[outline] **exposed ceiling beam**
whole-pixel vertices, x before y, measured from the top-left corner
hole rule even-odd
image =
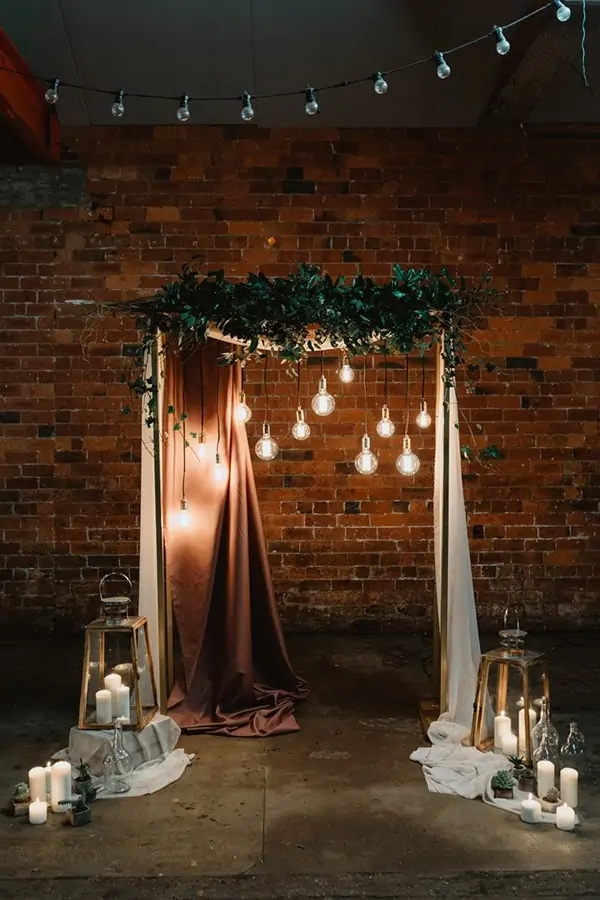
[[[525,121],[561,69],[573,61],[580,50],[581,38],[581,26],[578,14],[565,23],[560,23],[549,9],[548,14],[543,13],[533,17],[515,38],[509,35],[512,45],[510,54],[506,61],[509,66],[493,93],[486,109],[480,120],[480,124],[511,121]]]

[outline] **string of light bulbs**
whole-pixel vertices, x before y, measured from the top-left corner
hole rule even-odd
[[[255,451],[258,458],[264,461],[271,461],[279,454],[279,446],[276,440],[271,436],[269,420],[269,401],[267,372],[269,355],[265,352],[265,361],[263,375],[263,383],[265,394],[265,421],[264,419],[262,434],[255,446]]]
[[[127,91],[121,88],[115,90],[39,76],[27,71],[17,72],[23,77],[49,85],[45,93],[46,102],[53,106],[58,103],[61,88],[112,96],[111,115],[119,120],[126,115],[126,99],[146,99],[178,102],[176,117],[179,122],[186,123],[192,119],[191,103],[224,102],[241,102],[240,118],[245,122],[251,122],[255,116],[254,101],[304,96],[304,110],[307,115],[314,116],[320,112],[318,97],[321,93],[347,88],[358,84],[372,82],[375,93],[380,96],[389,92],[389,77],[421,65],[435,63],[437,76],[444,81],[453,72],[445,57],[490,39],[495,41],[496,52],[502,57],[510,51],[511,46],[504,33],[549,9],[553,9],[559,22],[564,23],[570,19],[572,10],[561,0],[550,0],[539,7],[501,26],[495,24],[491,30],[475,38],[443,51],[436,50],[432,55],[401,65],[367,75],[315,87],[309,84],[302,90],[268,92],[254,95],[245,90],[241,95],[192,97],[186,92],[178,96]],[[585,83],[585,21],[582,27],[582,64]],[[0,71],[9,71],[14,74],[15,70],[6,66],[0,66]]]
[[[389,438],[393,436],[396,430],[393,422],[390,417],[388,402],[388,381],[387,358],[387,341],[384,341],[383,346],[384,370],[384,401],[381,412],[381,418],[377,424],[376,429],[379,436],[383,438]]]
[[[376,455],[370,448],[370,438],[368,434],[367,409],[368,407],[367,384],[367,354],[365,353],[363,360],[363,373],[364,405],[363,409],[364,415],[364,431],[361,444],[361,449],[355,459],[355,467],[359,474],[366,475],[374,474],[378,467],[378,459]]]
[[[410,416],[409,407],[409,359],[408,354],[405,357],[405,432],[403,440],[403,448],[401,453],[396,460],[396,467],[400,474],[406,476],[411,476],[416,474],[420,467],[420,461],[418,457],[411,448],[411,441],[408,432]]]

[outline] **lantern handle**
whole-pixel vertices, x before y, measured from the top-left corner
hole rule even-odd
[[[504,629],[507,630],[508,628],[508,617],[510,612],[510,608],[506,607],[504,614]],[[519,614],[517,609],[515,608],[514,613],[516,621],[516,631],[521,631],[520,627]]]
[[[105,599],[102,592],[105,582],[109,579],[114,577],[119,578],[125,579],[128,584],[130,591],[130,601],[133,594],[133,586],[131,581],[125,573],[121,572],[113,572],[107,574],[101,579],[99,587],[99,593],[101,601]]]

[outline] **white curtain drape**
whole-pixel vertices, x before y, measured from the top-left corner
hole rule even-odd
[[[447,688],[448,710],[442,718],[465,728],[470,727],[480,654],[480,646],[469,549],[461,467],[459,421],[458,407],[455,389],[450,388],[450,429],[448,522],[449,526],[449,553],[447,631],[447,647],[448,661]],[[442,543],[443,465],[444,362],[440,347],[437,363],[437,384],[434,498],[434,532],[436,587],[438,610],[441,598],[441,549]]]

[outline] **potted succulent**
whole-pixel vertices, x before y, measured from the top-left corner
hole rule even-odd
[[[514,778],[518,780],[520,776],[526,769],[525,762],[523,757],[515,756],[509,756],[508,759],[512,766],[512,773]]]
[[[86,799],[85,794],[76,794],[69,800],[61,801],[61,805],[66,806],[66,822],[75,827],[91,823],[91,811]]]
[[[12,794],[11,803],[14,816],[21,816],[28,815],[31,799],[28,784],[21,782],[14,785]]]
[[[511,774],[506,770],[501,770],[492,776],[491,785],[495,797],[505,799],[513,799],[514,784],[514,780]]]
[[[558,790],[554,787],[551,787],[546,793],[545,797],[539,799],[543,812],[555,813],[560,803],[560,795]]]
[[[96,799],[97,791],[93,786],[91,770],[89,763],[80,758],[79,764],[75,766],[78,774],[75,780],[75,792],[82,795],[87,803],[92,802]]]
[[[512,765],[512,776],[516,779],[518,788],[521,792],[536,794],[536,780],[533,771],[525,765],[525,761],[522,757],[514,756],[507,757]]]

